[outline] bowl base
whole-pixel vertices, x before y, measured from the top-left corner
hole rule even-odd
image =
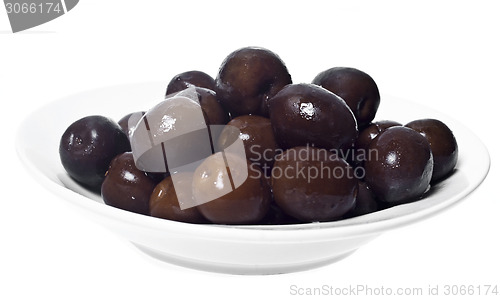
[[[268,275],[283,274],[304,271],[331,264],[343,259],[352,254],[355,250],[350,251],[324,259],[307,261],[302,263],[281,265],[252,265],[234,264],[214,262],[210,262],[173,255],[157,250],[132,242],[132,244],[142,252],[151,257],[157,260],[179,266],[203,271],[237,275]]]

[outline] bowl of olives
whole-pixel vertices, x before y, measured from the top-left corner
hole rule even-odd
[[[382,233],[421,220],[445,210],[466,197],[481,184],[488,172],[490,163],[488,151],[477,137],[458,121],[428,107],[381,94],[372,76],[356,68],[334,67],[319,71],[310,83],[294,83],[285,64],[276,53],[264,48],[244,47],[229,54],[214,77],[198,70],[177,74],[169,81],[139,83],[105,87],[75,94],[53,102],[31,114],[21,126],[17,138],[18,153],[29,173],[55,194],[128,240],[145,253],[166,262],[207,271],[240,274],[274,274],[301,271],[332,263],[343,258]]]

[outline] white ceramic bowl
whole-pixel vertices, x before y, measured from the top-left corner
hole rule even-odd
[[[470,194],[484,179],[489,169],[490,162],[488,153],[482,142],[471,132],[458,122],[434,110],[412,103],[383,96],[376,120],[391,119],[404,123],[415,119],[431,117],[441,119],[453,130],[459,145],[459,158],[456,170],[451,177],[433,187],[422,200],[351,219],[326,223],[315,223],[281,226],[241,226],[199,225],[175,222],[132,213],[105,205],[100,197],[82,188],[69,178],[60,163],[58,151],[60,136],[71,123],[84,116],[99,114],[118,119],[131,112],[147,110],[163,98],[166,85],[162,82],[152,82],[108,87],[72,95],[49,104],[30,115],[20,127],[16,143],[19,155],[30,173],[36,177],[38,181],[55,194],[83,211],[100,223],[129,240],[145,253],[164,261],[193,268],[211,271],[240,274],[273,274],[305,270],[334,262],[347,256],[364,244],[386,231],[424,219],[448,208]]]

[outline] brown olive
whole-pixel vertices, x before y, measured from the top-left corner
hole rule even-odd
[[[181,91],[193,85],[197,87],[206,88],[211,90],[215,90],[215,80],[209,75],[203,72],[199,71],[186,71],[188,72],[181,73],[173,77],[167,86],[166,95]]]
[[[438,181],[444,178],[450,174],[456,166],[458,159],[458,147],[457,142],[453,133],[446,124],[436,119],[422,119],[409,122],[406,126],[420,133],[429,141],[434,161],[434,165],[432,177],[432,182]]]
[[[431,179],[433,167],[433,160],[430,146],[425,137],[410,128],[399,126],[395,126],[387,129],[378,135],[371,143],[369,147],[369,151],[377,154],[364,162],[366,173],[365,180],[379,201],[399,204],[413,201],[422,196],[427,189]]]
[[[216,93],[223,106],[230,112],[233,117],[238,115],[249,114],[267,115],[267,101],[286,85],[292,83],[290,75],[284,63],[276,54],[269,50],[263,48],[253,47],[246,47],[237,50],[229,54],[223,62],[216,78]]]
[[[368,124],[374,119],[380,103],[380,96],[378,88],[373,78],[364,72],[355,68],[343,67],[334,67],[318,74],[312,82],[327,89],[341,97],[347,104],[353,112],[357,120],[359,128],[362,128]]]
[[[290,84],[285,87],[269,101],[269,106],[270,118],[278,145],[284,149],[306,145],[323,148],[330,150],[346,150],[352,147],[357,137],[358,132],[355,118],[351,111],[344,101],[333,93],[319,86],[311,84]]]
[[[217,99],[216,94],[213,90],[208,89],[204,88],[196,87],[196,91],[200,105],[203,111],[207,125],[225,125],[229,120],[229,115],[223,108]]]
[[[133,157],[132,152],[126,152],[115,157],[111,163],[101,188],[101,192],[103,200],[107,205],[133,212],[142,214],[149,215],[149,204],[150,196],[155,186],[155,182],[142,171],[136,168]]]
[[[271,199],[271,191],[262,172],[257,169],[250,169],[250,165],[247,160],[234,154],[225,154],[219,152],[204,160],[194,172],[193,183],[193,199],[200,205],[196,206],[203,216],[213,223],[222,224],[247,224],[258,223],[268,212]]]
[[[141,111],[139,112],[130,113],[121,118],[118,123],[119,125],[122,129],[127,135],[130,141],[130,137],[142,117],[146,112]],[[146,172],[146,175],[152,179],[155,183],[158,183],[165,178],[169,174],[166,172],[155,172],[157,173],[150,172]]]
[[[353,208],[355,204],[358,185],[358,180],[354,175],[354,170],[347,162],[328,150],[309,147],[294,147],[277,156],[272,172],[272,183],[274,199],[279,207],[287,214],[297,219],[310,222],[321,221],[328,221],[339,219]]]
[[[370,153],[368,152],[369,146],[373,139],[375,139],[380,133],[384,131],[388,128],[395,126],[401,126],[403,125],[395,121],[387,120],[382,120],[370,124],[361,131],[360,132],[355,144],[355,149],[356,153],[355,158],[355,164],[362,165],[365,160],[370,158]]]
[[[135,127],[139,121],[140,119],[145,113],[144,111],[142,111],[138,112],[130,113],[122,117],[118,122],[118,124],[127,135],[127,136],[130,140],[130,135],[131,135]]]
[[[181,209],[178,198],[182,198],[186,197],[192,198],[192,183],[193,173],[175,173],[175,185],[171,176],[169,176],[160,182],[154,189],[151,195],[149,205],[150,215],[155,217],[177,221],[192,223],[206,223],[207,221],[195,207],[191,207],[186,209]]]
[[[221,149],[225,148],[233,143],[236,138],[240,138],[242,140],[245,150],[246,157],[251,163],[255,163],[266,172],[271,170],[274,160],[275,153],[278,147],[274,135],[270,120],[267,118],[261,116],[251,115],[243,115],[233,119],[226,125],[235,127],[240,130],[231,130],[228,128],[224,129],[220,135],[218,144]]]

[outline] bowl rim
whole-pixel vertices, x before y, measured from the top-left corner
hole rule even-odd
[[[254,242],[258,240],[269,242],[288,242],[299,239],[305,242],[331,239],[348,238],[377,234],[390,229],[404,226],[437,214],[456,204],[473,192],[485,180],[490,168],[490,156],[483,142],[459,121],[423,105],[406,100],[398,100],[428,110],[445,118],[445,122],[453,123],[453,131],[463,135],[456,139],[459,144],[459,157],[457,166],[458,172],[464,166],[467,170],[471,167],[475,168],[474,176],[467,176],[469,183],[466,187],[449,199],[437,204],[402,215],[397,215],[398,212],[419,203],[419,201],[397,206],[370,214],[338,221],[280,225],[237,225],[193,224],[174,221],[138,214],[112,207],[96,201],[56,183],[47,177],[37,166],[30,155],[29,133],[33,126],[33,121],[40,118],[41,111],[54,107],[80,93],[76,93],[51,102],[30,113],[20,124],[17,131],[15,144],[18,156],[32,177],[48,190],[69,202],[86,210],[96,215],[117,221],[140,226],[145,229],[175,233],[202,238],[226,240],[229,236],[233,241],[246,242]],[[465,137],[468,141],[468,145],[473,144],[476,157],[480,157],[472,166],[471,161],[465,161],[461,159],[462,148],[460,139]],[[164,85],[163,81],[153,82],[133,83],[108,86],[85,91],[84,93],[98,92],[116,88],[122,88],[132,85],[138,85],[150,86],[158,84]],[[397,216],[391,217],[381,217],[387,214],[387,209]],[[382,95],[387,99],[398,99],[387,95]],[[375,221],[369,220],[376,217]]]

